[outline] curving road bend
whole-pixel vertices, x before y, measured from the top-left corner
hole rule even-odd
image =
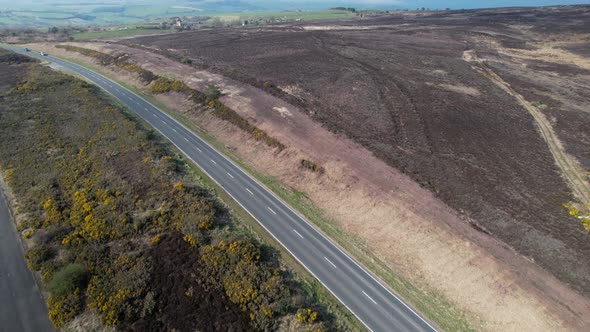
[[[16,52],[45,60],[56,66],[84,77],[106,91],[153,127],[164,136],[224,190],[243,208],[331,293],[358,318],[369,331],[436,331],[436,329],[383,285],[353,259],[284,202],[230,160],[220,153],[190,130],[139,96],[113,81],[97,73],[79,65],[51,56],[43,56],[35,52],[26,52],[22,49],[6,45],[0,46]]]

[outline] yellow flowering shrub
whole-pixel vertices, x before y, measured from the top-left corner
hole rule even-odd
[[[300,323],[310,323],[314,322],[317,318],[317,312],[310,310],[312,309],[307,308],[306,309],[302,309],[298,310],[297,314],[297,318]]]
[[[48,310],[48,315],[53,325],[57,328],[61,328],[66,323],[72,320],[77,315],[83,311],[84,307],[83,298],[80,289],[75,289],[74,291],[58,296],[50,296],[47,302]]]
[[[590,231],[590,204],[587,205],[587,208],[585,212],[577,208],[570,204],[564,204],[564,206],[568,212],[569,215],[577,219],[581,222],[583,226],[586,231]]]
[[[231,318],[233,326],[262,330],[275,330],[284,315],[295,315],[290,295],[294,283],[284,282],[285,273],[279,272],[278,261],[266,252],[263,258],[261,245],[244,233],[235,231],[232,218],[225,207],[207,190],[186,174],[186,168],[141,125],[128,119],[120,110],[93,93],[96,89],[85,83],[40,67],[36,77],[27,78],[22,90],[2,100],[8,104],[6,122],[11,129],[10,135],[0,132],[0,167],[11,172],[11,185],[27,217],[20,229],[25,237],[32,236],[37,245],[27,252],[27,265],[40,273],[45,288],[51,295],[48,300],[49,316],[57,328],[61,327],[88,307],[99,315],[103,324],[126,331],[142,318],[160,324],[161,331],[175,328],[174,313],[185,311],[190,318],[180,330],[188,330],[191,322],[203,322],[204,301],[211,301],[212,315]],[[273,142],[270,138],[215,99],[216,114],[244,128],[262,141]],[[157,90],[180,91],[187,88],[181,83],[163,79],[151,85]],[[89,52],[93,56],[120,66],[124,61]],[[34,132],[22,126],[29,118],[36,126]],[[78,274],[63,273],[71,265],[77,265]],[[52,100],[59,100],[57,107],[39,107]],[[138,66],[122,65],[126,71],[142,71]],[[19,108],[25,97],[27,108]],[[193,97],[200,98],[193,90]]]

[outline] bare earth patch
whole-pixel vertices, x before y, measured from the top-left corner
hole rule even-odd
[[[285,107],[273,107],[273,110],[277,111],[282,117],[292,116],[292,113]]]
[[[315,31],[321,31],[342,30],[364,30],[373,29],[381,27],[388,27],[386,26],[354,26],[334,25],[306,25],[302,27],[304,30]]]
[[[258,172],[276,177],[295,190],[303,192],[343,230],[357,238],[393,270],[423,290],[441,293],[467,314],[474,327],[489,331],[535,331],[590,330],[590,302],[527,259],[516,253],[509,247],[471,226],[470,220],[454,211],[408,177],[377,158],[366,149],[346,138],[331,133],[295,107],[256,88],[178,63],[159,55],[119,45],[94,43],[72,43],[78,46],[109,52],[128,53],[131,60],[156,73],[171,76],[184,81],[193,88],[202,89],[212,83],[218,85],[225,94],[222,101],[260,128],[286,145],[287,149],[278,154],[231,125],[204,111],[197,112],[178,95],[158,97],[162,102],[179,112],[185,113],[200,127],[226,145]],[[45,48],[51,53],[94,64],[94,60],[47,45],[31,45],[32,49]],[[322,176],[298,168],[300,159],[313,160],[326,169]],[[138,80],[120,72],[108,69],[108,73],[134,86],[141,86]],[[465,87],[445,87],[463,93],[476,93]]]
[[[437,87],[448,91],[469,95],[472,96],[477,96],[481,94],[479,90],[475,88],[461,85],[439,84],[435,86]]]

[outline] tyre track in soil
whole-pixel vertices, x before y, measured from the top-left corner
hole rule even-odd
[[[346,45],[335,45],[326,41],[322,38],[326,34],[323,32],[311,34],[316,43],[316,49],[320,52],[325,54],[329,57],[335,57],[347,64],[349,68],[356,68],[360,69],[369,75],[375,83],[375,86],[379,92],[380,99],[385,105],[386,109],[392,110],[401,108],[388,96],[392,95],[390,87],[392,87],[403,97],[403,103],[409,108],[407,108],[417,119],[414,125],[419,128],[422,136],[416,135],[414,139],[424,137],[419,144],[415,144],[415,146],[420,146],[419,152],[433,155],[432,147],[432,140],[423,117],[418,113],[414,101],[410,95],[406,90],[391,79],[388,76],[384,71],[369,64],[343,55],[339,50],[334,48],[341,47],[345,49]],[[387,114],[395,126],[395,131],[391,133],[391,137],[396,137],[396,141],[390,142],[399,150],[409,151],[407,128],[412,126],[407,123],[412,118],[408,116],[404,116],[404,112],[393,112],[391,111]]]

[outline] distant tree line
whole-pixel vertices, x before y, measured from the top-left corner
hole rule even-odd
[[[329,9],[334,10],[349,11],[355,13],[356,13],[356,9],[351,7],[334,7]]]

